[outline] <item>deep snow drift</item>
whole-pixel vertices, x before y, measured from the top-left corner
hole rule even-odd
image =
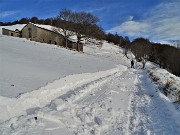
[[[11,44],[7,50],[3,45],[2,50],[3,56],[6,55],[8,60],[13,63],[14,70],[19,70],[15,67],[22,69],[30,66],[33,70],[29,70],[33,77],[39,77],[40,69],[45,70],[44,76],[46,76],[36,80],[38,81],[55,73],[59,79],[44,86],[31,92],[24,89],[21,90],[26,93],[22,94],[16,98],[0,97],[0,133],[3,135],[86,135],[118,135],[122,134],[141,135],[147,134],[158,135],[160,134],[167,135],[171,134],[176,135],[180,135],[180,114],[173,105],[169,99],[159,92],[154,84],[150,80],[146,70],[140,69],[140,64],[136,62],[136,69],[129,68],[131,61],[122,55],[123,50],[120,48],[111,44],[104,42],[101,49],[93,44],[84,46],[84,54],[67,50],[50,45],[37,43],[21,39],[2,36],[0,40],[4,42],[8,47],[8,43],[15,43],[13,47]],[[21,52],[17,60],[11,60],[7,57],[13,55],[16,59],[19,54]],[[57,69],[53,66],[58,66],[58,63],[66,66],[66,68],[58,67]],[[148,63],[147,67],[149,70],[156,66]],[[24,73],[28,73],[22,71],[22,76],[21,81],[25,82],[22,78],[26,77]],[[4,82],[10,84],[10,81],[6,79]],[[130,53],[128,57],[132,57]],[[19,63],[23,67],[18,66]],[[15,81],[19,84],[19,80]],[[7,95],[10,94],[8,90]],[[5,67],[8,69],[11,67]],[[18,79],[16,76],[14,78]]]

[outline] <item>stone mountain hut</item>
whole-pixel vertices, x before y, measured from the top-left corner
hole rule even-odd
[[[6,26],[3,28],[2,29],[2,34],[5,35],[17,37],[24,38],[34,41],[44,43],[53,44],[65,47],[65,41],[64,37],[62,33],[57,33],[52,29],[57,28],[49,25],[45,25],[29,23],[30,24],[18,24],[11,26]],[[68,44],[68,48],[79,51],[83,51],[83,46],[84,45],[80,44],[78,49],[77,43],[72,40],[69,37]]]

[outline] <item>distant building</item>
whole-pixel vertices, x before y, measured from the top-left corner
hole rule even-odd
[[[2,34],[5,35],[11,36],[24,38],[29,39],[33,41],[44,43],[53,44],[65,47],[65,41],[64,37],[62,33],[58,33],[53,30],[55,27],[48,25],[43,25],[30,23],[28,24],[19,24],[12,26],[8,26],[4,28],[2,28]],[[77,43],[70,39],[68,41],[68,45],[67,47],[71,49],[79,51],[83,51],[83,45],[81,44],[78,46],[77,47]]]
[[[2,34],[5,35],[18,37],[22,37],[22,35],[21,30],[27,25],[25,24],[15,24],[17,25],[9,26],[4,26],[2,29]]]

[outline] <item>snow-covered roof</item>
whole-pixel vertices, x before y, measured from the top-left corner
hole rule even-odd
[[[29,22],[31,23],[29,24],[32,24],[40,28],[46,29],[47,30],[55,32],[53,31],[57,30],[58,33],[64,36],[64,34],[62,30],[56,27],[49,25],[37,24]],[[28,24],[15,24],[17,25],[5,26],[1,26],[1,28],[3,28],[14,31],[16,30],[16,29],[20,31]],[[73,42],[77,42],[77,36],[74,34],[68,38],[69,40]],[[1,30],[0,32],[2,33]]]
[[[62,30],[59,30],[59,28],[49,25],[38,24],[30,23],[38,27],[51,31],[56,31],[54,30],[58,29],[57,32],[62,35],[64,36],[64,34]],[[74,35],[70,36],[68,39],[73,42],[77,42],[77,37],[74,33]]]
[[[57,32],[62,35],[63,35],[63,33],[61,29],[50,25],[37,24],[29,22],[31,23],[29,24],[32,24],[40,28],[41,28],[51,31],[56,31],[54,30],[58,29]]]
[[[47,30],[54,31],[55,28],[56,30],[56,27],[49,25],[38,24],[30,23],[36,26]]]
[[[73,35],[68,38],[68,39],[73,42],[77,42],[77,36],[75,35]]]
[[[13,31],[17,30],[21,31],[27,24],[15,24],[17,25],[5,26],[0,27],[3,28]]]

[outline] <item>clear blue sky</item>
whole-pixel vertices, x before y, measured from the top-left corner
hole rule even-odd
[[[180,14],[179,16],[180,10],[180,0],[0,0],[0,21],[4,22],[13,21],[20,19],[23,17],[30,17],[37,16],[38,18],[42,18],[55,17],[61,9],[65,8],[70,9],[74,11],[85,11],[90,12],[99,17],[100,19],[99,25],[107,32],[118,33],[124,36],[128,36],[131,38],[140,37],[140,36],[152,39],[153,40],[180,40]]]

